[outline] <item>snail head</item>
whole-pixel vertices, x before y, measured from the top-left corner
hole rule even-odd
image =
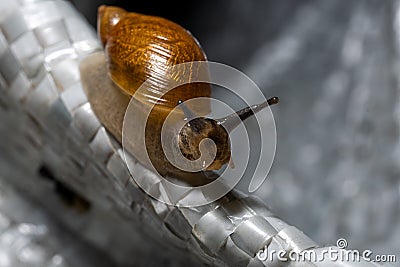
[[[231,147],[229,133],[239,125],[241,121],[243,121],[252,116],[259,111],[270,105],[278,103],[280,98],[276,97],[273,97],[263,103],[242,109],[226,117],[218,119],[213,119],[202,117],[195,118],[186,123],[180,131],[178,143],[182,154],[189,160],[197,160],[202,156],[199,148],[202,141],[206,139],[211,139],[214,144],[210,142],[205,143],[205,152],[212,151],[211,146],[216,146],[217,151],[214,160],[207,168],[207,170],[219,170],[224,165],[231,162]],[[183,104],[182,108],[187,117],[193,118],[194,114]],[[181,100],[178,104],[182,104]],[[239,117],[240,120],[236,119]]]
[[[207,168],[207,170],[217,170],[230,161],[231,155],[229,136],[229,134],[225,128],[220,125],[218,121],[209,118],[199,117],[190,121],[184,125],[179,134],[179,147],[183,155],[189,160],[193,161],[198,159],[202,156],[200,150],[200,143],[207,138],[212,140],[217,149],[214,161]],[[210,146],[214,144],[210,142],[205,142],[206,153],[212,150]],[[212,155],[205,155],[205,158],[207,158]]]

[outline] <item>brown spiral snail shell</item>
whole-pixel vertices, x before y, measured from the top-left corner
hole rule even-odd
[[[164,155],[161,143],[161,128],[166,118],[179,103],[198,97],[211,97],[211,86],[207,83],[190,83],[179,86],[165,93],[164,88],[167,70],[172,66],[186,62],[201,61],[207,61],[206,56],[197,40],[186,30],[180,26],[166,19],[158,17],[129,12],[117,7],[101,6],[98,11],[98,34],[104,48],[104,53],[97,53],[84,60],[81,64],[81,75],[84,88],[94,111],[105,127],[121,142],[122,138],[122,124],[124,117],[124,113],[132,95],[138,104],[137,113],[141,112],[141,105],[155,105],[146,121],[146,136],[137,135],[132,137],[131,151],[136,149],[135,140],[144,138],[148,155],[152,164],[161,175],[171,175],[182,176],[182,172],[170,163]],[[196,160],[201,156],[199,145],[202,140],[206,138],[212,139],[217,148],[214,160],[205,170],[217,170],[231,161],[229,131],[238,126],[233,124],[230,116],[216,120],[206,118],[200,116],[187,123],[180,131],[176,137],[182,154],[189,160]],[[278,102],[278,97],[273,97],[264,103],[245,108],[235,113],[240,119],[244,120],[265,107]],[[210,109],[210,104],[179,111],[178,117],[183,117],[188,111],[197,114],[206,114]],[[149,85],[148,90],[137,93],[137,89],[146,81]],[[190,69],[194,74],[199,70]]]

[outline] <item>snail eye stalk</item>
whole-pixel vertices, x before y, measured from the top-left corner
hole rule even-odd
[[[260,104],[255,105],[243,108],[235,113],[227,116],[218,120],[219,124],[225,127],[226,128],[229,133],[239,125],[241,121],[245,121],[248,118],[256,114],[256,113],[269,106],[279,103],[279,98],[275,96]],[[236,117],[239,117],[240,120],[237,120]]]

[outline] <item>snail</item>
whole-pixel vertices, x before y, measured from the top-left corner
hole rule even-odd
[[[136,156],[144,152],[137,145],[138,140],[144,140],[149,159],[157,171],[163,176],[169,175],[182,176],[186,173],[172,164],[165,156],[161,142],[161,133],[163,124],[172,111],[177,114],[176,120],[191,117],[196,117],[186,123],[172,138],[176,138],[181,153],[188,161],[196,161],[202,156],[200,144],[205,139],[210,139],[214,142],[216,149],[213,160],[204,170],[208,171],[220,169],[231,161],[231,147],[229,133],[239,124],[232,117],[238,117],[243,121],[262,109],[279,101],[276,96],[263,103],[242,109],[231,115],[220,119],[211,119],[195,114],[207,114],[211,107],[207,103],[199,107],[194,106],[190,107],[181,103],[194,98],[211,96],[211,86],[207,83],[190,83],[181,85],[169,91],[164,91],[166,70],[172,66],[186,62],[201,61],[207,61],[206,56],[199,43],[190,33],[182,27],[164,18],[129,12],[117,7],[105,6],[100,6],[98,12],[98,34],[105,52],[95,53],[87,58],[81,63],[80,68],[83,86],[93,110],[104,126],[118,141],[122,143],[122,126],[125,112],[130,101],[134,100],[137,106],[137,115],[139,119],[146,107],[152,105],[151,111],[146,121],[146,131],[144,136],[139,133],[131,137],[129,150],[133,151]],[[145,90],[137,90],[145,81],[149,85]],[[194,75],[201,70],[188,69]],[[147,162],[139,156],[139,161],[147,166]],[[166,78],[180,79],[178,75]],[[177,105],[182,105],[180,109],[176,109]]]

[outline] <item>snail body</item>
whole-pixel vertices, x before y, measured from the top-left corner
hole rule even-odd
[[[128,150],[132,152],[140,162],[149,165],[145,158],[140,156],[146,152],[151,163],[161,175],[185,176],[186,172],[178,168],[168,160],[164,153],[161,140],[162,128],[167,118],[172,125],[188,118],[188,111],[176,109],[178,104],[194,98],[211,98],[211,86],[207,83],[187,83],[168,90],[169,80],[180,80],[180,74],[167,72],[171,67],[183,63],[197,61],[207,61],[206,56],[198,42],[187,30],[176,24],[163,18],[128,12],[120,8],[115,7],[101,6],[98,13],[98,31],[99,37],[104,47],[104,53],[99,53],[91,56],[81,64],[81,72],[84,88],[95,112],[106,128],[116,137],[118,141],[122,143],[122,126],[124,119],[124,113],[130,101],[135,107],[135,120],[127,122],[133,128],[135,123],[143,124],[147,127],[144,135],[139,131],[135,132],[130,138]],[[190,162],[194,162],[203,156],[199,148],[203,139],[211,139],[214,143],[216,150],[212,161],[204,170],[217,170],[231,161],[229,131],[236,127],[232,122],[231,116],[217,120],[208,119],[200,115],[188,122],[178,131],[171,130],[170,137],[176,139],[181,153]],[[243,120],[266,106],[278,102],[276,97],[265,103],[238,111],[236,115]],[[190,111],[194,114],[208,114],[210,110],[210,103],[204,103],[200,106],[190,106]],[[190,64],[183,71],[195,76],[202,70],[196,69],[196,65]],[[148,86],[143,90],[138,90],[144,83]],[[147,117],[145,113],[151,106],[151,111]],[[145,149],[141,144],[138,140],[144,140]],[[104,106],[100,106],[103,101],[109,102]]]
[[[134,95],[136,102],[138,113],[147,109],[143,105],[155,105],[147,120],[146,131],[146,144],[147,152],[152,163],[162,175],[169,173],[174,175],[178,172],[163,155],[160,136],[162,124],[178,102],[198,97],[211,97],[211,85],[204,83],[193,83],[180,86],[166,93],[166,88],[168,76],[167,71],[171,66],[187,62],[198,61],[205,61],[206,57],[198,42],[190,33],[180,26],[168,20],[158,17],[144,15],[126,11],[120,8],[101,6],[98,13],[98,33],[104,47],[108,72],[110,78],[121,90],[129,96]],[[137,92],[137,90],[146,80],[150,85],[148,89]],[[210,106],[202,106],[202,112],[209,112]],[[182,119],[183,114],[176,114],[176,120]],[[132,143],[132,150],[139,150],[136,145]],[[138,119],[143,118],[144,114],[137,114]],[[144,138],[141,136],[137,136],[133,139]]]

